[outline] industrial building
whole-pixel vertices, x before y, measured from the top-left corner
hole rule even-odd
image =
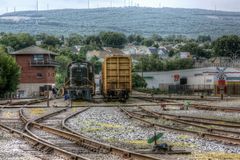
[[[187,86],[189,90],[190,89],[195,90],[201,90],[205,89],[216,90],[216,87],[218,83],[219,78],[218,77],[218,72],[216,67],[210,67],[206,68],[198,68],[194,69],[178,70],[162,72],[138,72],[138,74],[144,78],[147,83],[147,88],[153,89],[152,88],[158,89],[157,88],[164,91],[168,91],[176,86]],[[226,94],[227,92],[228,94],[231,89],[231,94],[240,94],[239,90],[240,78],[240,69],[238,68],[227,68],[224,72],[226,76],[225,78],[226,82],[226,86],[227,85],[235,87],[236,88],[231,88],[225,89]]]
[[[15,57],[17,63],[20,67],[21,71],[20,80],[20,84],[17,91],[17,96],[21,98],[28,97],[39,96],[39,94],[48,88],[55,84],[55,66],[56,68],[57,64],[55,61],[55,56],[58,54],[41,48],[36,46],[31,46],[24,49],[11,53],[13,57]]]

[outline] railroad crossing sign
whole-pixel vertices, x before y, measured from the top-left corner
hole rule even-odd
[[[225,72],[225,71],[227,68],[226,67],[221,69],[222,68],[217,67],[217,73],[218,71],[216,78],[217,76],[218,80],[226,80],[227,76]]]
[[[160,139],[163,135],[163,133],[156,134],[155,132],[155,135],[153,137],[149,138],[147,142],[150,144],[154,142],[155,142],[156,145],[156,141]]]
[[[226,73],[224,72],[227,68],[226,67],[221,69],[222,68],[217,67],[218,75],[217,73],[218,82],[218,86],[220,90],[221,98],[223,101],[223,96],[225,92],[226,81],[227,77]]]

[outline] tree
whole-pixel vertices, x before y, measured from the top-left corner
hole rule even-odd
[[[80,60],[86,61],[87,52],[90,51],[95,50],[99,50],[100,48],[98,46],[94,45],[85,45],[83,48],[82,46],[78,55],[77,59]]]
[[[184,44],[186,45],[180,47],[180,51],[185,52],[189,52],[193,55],[197,57],[204,57],[208,58],[211,57],[211,54],[203,49],[204,48],[198,47],[200,46],[196,43],[192,42],[188,43]]]
[[[0,87],[0,95],[2,95],[9,92],[15,92],[19,83],[20,69],[13,57],[12,57],[6,53],[2,51],[0,51]]]
[[[137,73],[133,73],[132,76],[132,84],[133,88],[146,88],[147,84],[145,80],[143,79],[145,78],[143,78],[139,75]]]
[[[83,38],[81,35],[77,34],[72,34],[68,37],[67,42],[69,47],[72,47],[73,46],[82,44]]]
[[[126,37],[123,33],[111,32],[101,32],[100,34],[100,38],[104,46],[109,47],[120,48],[125,47],[123,46],[127,43],[127,39]]]
[[[63,84],[64,86],[65,80],[67,77],[67,72],[68,66],[71,62],[72,61],[70,57],[63,55],[59,55],[61,56],[57,56],[56,59],[56,60],[58,63],[59,64],[56,71],[56,83],[57,87],[61,87]]]
[[[240,56],[240,37],[236,35],[227,35],[229,36],[224,36],[219,38],[215,41],[213,43],[213,47],[215,56],[225,56],[229,57],[234,55],[232,54],[237,54],[235,55]]]
[[[201,43],[206,42],[210,42],[211,40],[211,36],[209,35],[207,36],[203,35],[199,35],[197,39],[198,42],[203,42]]]
[[[144,37],[140,35],[136,34],[131,34],[133,35],[129,35],[128,38],[127,37],[129,43],[136,43],[134,44],[139,45],[143,43],[144,39]]]
[[[152,46],[154,43],[155,42],[151,39],[146,39],[143,41],[143,45],[147,46],[148,47]]]
[[[85,37],[84,44],[87,45],[94,45],[100,47],[102,46],[102,43],[99,36],[95,35],[92,35]]]
[[[43,45],[46,47],[47,46],[54,47],[54,48],[58,45],[59,47],[62,43],[59,38],[56,37],[51,35],[48,35],[45,37],[44,38],[42,41]]]
[[[10,33],[8,34],[4,34],[2,38],[0,39],[0,43],[6,46],[12,47],[15,50],[17,50],[25,48],[30,46],[35,45],[35,38],[29,34],[28,33],[24,33],[14,34]]]
[[[102,66],[102,63],[100,62],[98,57],[95,56],[91,58],[90,62],[94,65],[96,75],[97,74],[99,74],[101,70]]]
[[[156,34],[153,34],[151,37],[152,40],[155,41],[159,42],[163,40],[163,39],[160,35]]]

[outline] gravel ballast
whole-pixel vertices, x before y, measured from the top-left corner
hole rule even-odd
[[[110,143],[116,146],[128,148],[134,150],[147,149],[153,147],[146,142],[148,138],[153,136],[155,129],[148,127],[142,126],[142,124],[132,119],[128,119],[126,115],[117,108],[103,108],[92,108],[85,112],[69,120],[67,123],[68,126],[77,131],[95,139],[103,142]],[[163,132],[164,134],[163,139],[162,137],[161,142],[166,142],[171,144],[175,146],[175,148],[188,149],[186,150],[201,152],[215,152],[236,153],[240,153],[240,147],[221,144],[217,142],[209,141],[196,137],[188,135],[177,133],[170,131],[164,131],[157,128],[156,133]]]

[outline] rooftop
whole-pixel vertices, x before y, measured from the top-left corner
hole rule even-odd
[[[54,55],[58,55],[58,54],[42,48],[35,46],[31,46],[26,48],[10,53],[13,55],[17,55],[28,54],[43,54]]]

